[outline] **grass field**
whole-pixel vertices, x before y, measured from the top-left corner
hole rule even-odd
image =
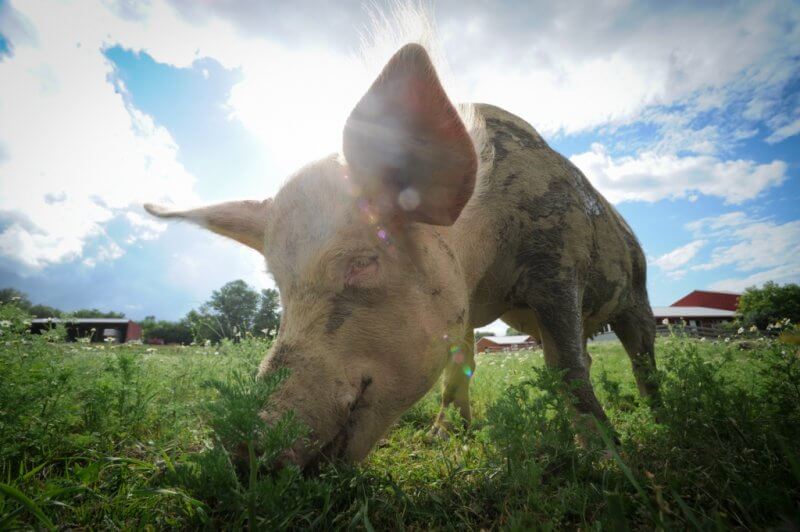
[[[477,528],[546,529],[759,528],[800,526],[800,359],[797,348],[769,340],[758,340],[712,343],[674,337],[660,340],[657,347],[665,404],[658,424],[637,395],[626,357],[617,343],[591,345],[593,383],[618,432],[620,444],[615,447],[608,436],[594,437],[586,448],[577,445],[570,425],[569,408],[557,375],[543,370],[541,351],[480,356],[472,385],[475,424],[445,440],[428,441],[426,433],[437,411],[438,389],[405,414],[364,465],[324,464],[316,476],[305,477],[291,467],[274,476],[257,469],[238,470],[227,451],[238,438],[256,438],[268,460],[298,429],[290,419],[280,430],[266,431],[253,423],[255,410],[276,383],[256,384],[251,375],[269,345],[255,340],[215,347],[159,348],[58,343],[25,334],[7,311],[0,340],[0,529],[35,528],[289,528],[424,529]]]

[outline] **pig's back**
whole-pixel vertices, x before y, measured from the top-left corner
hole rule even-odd
[[[517,116],[492,105],[476,104],[476,110],[484,117],[487,139],[484,155],[493,149],[493,165],[477,183],[471,210],[491,219],[498,238],[496,267],[505,271],[495,273],[514,279],[509,298],[549,298],[562,296],[558,292],[569,286],[572,278],[583,283],[583,307],[587,314],[604,320],[613,314],[644,288],[645,262],[640,246],[629,227],[617,212],[570,161],[550,148],[532,126]]]

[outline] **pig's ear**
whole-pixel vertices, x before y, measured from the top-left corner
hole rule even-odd
[[[260,252],[264,253],[266,222],[267,213],[272,200],[268,199],[263,201],[255,201],[251,200],[226,202],[188,210],[170,210],[160,206],[151,204],[144,204],[145,210],[151,214],[161,218],[171,218],[193,222],[221,235],[231,238]]]
[[[349,116],[344,129],[343,150],[351,176],[370,195],[380,199],[379,204],[389,206],[392,212],[412,221],[441,225],[452,225],[471,196],[476,178],[477,158],[472,141],[456,110],[446,95],[425,49],[417,44],[407,44],[395,54]]]

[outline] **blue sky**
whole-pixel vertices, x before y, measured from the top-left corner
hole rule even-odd
[[[356,3],[344,7],[325,2],[300,2],[280,7],[249,3],[199,4],[183,0],[143,2],[0,2],[0,285],[22,288],[33,300],[66,309],[89,307],[123,311],[134,317],[180,318],[225,282],[242,277],[255,286],[272,286],[259,254],[190,226],[164,224],[148,218],[139,206],[144,200],[189,205],[239,198],[272,196],[295,168],[337,148],[343,120],[392,47],[380,31],[365,60],[354,58],[368,17]],[[575,162],[630,222],[648,255],[651,303],[666,306],[694,288],[737,290],[767,281],[800,282],[800,4],[793,2],[722,4],[623,2],[539,3],[434,2],[441,53],[448,61],[442,75],[453,99],[494,103],[515,112],[534,125],[553,146]]]

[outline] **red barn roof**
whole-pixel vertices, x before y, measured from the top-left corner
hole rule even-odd
[[[702,307],[726,310],[735,311],[737,307],[740,294],[732,292],[706,291],[701,290],[695,290],[672,304],[673,307]]]

